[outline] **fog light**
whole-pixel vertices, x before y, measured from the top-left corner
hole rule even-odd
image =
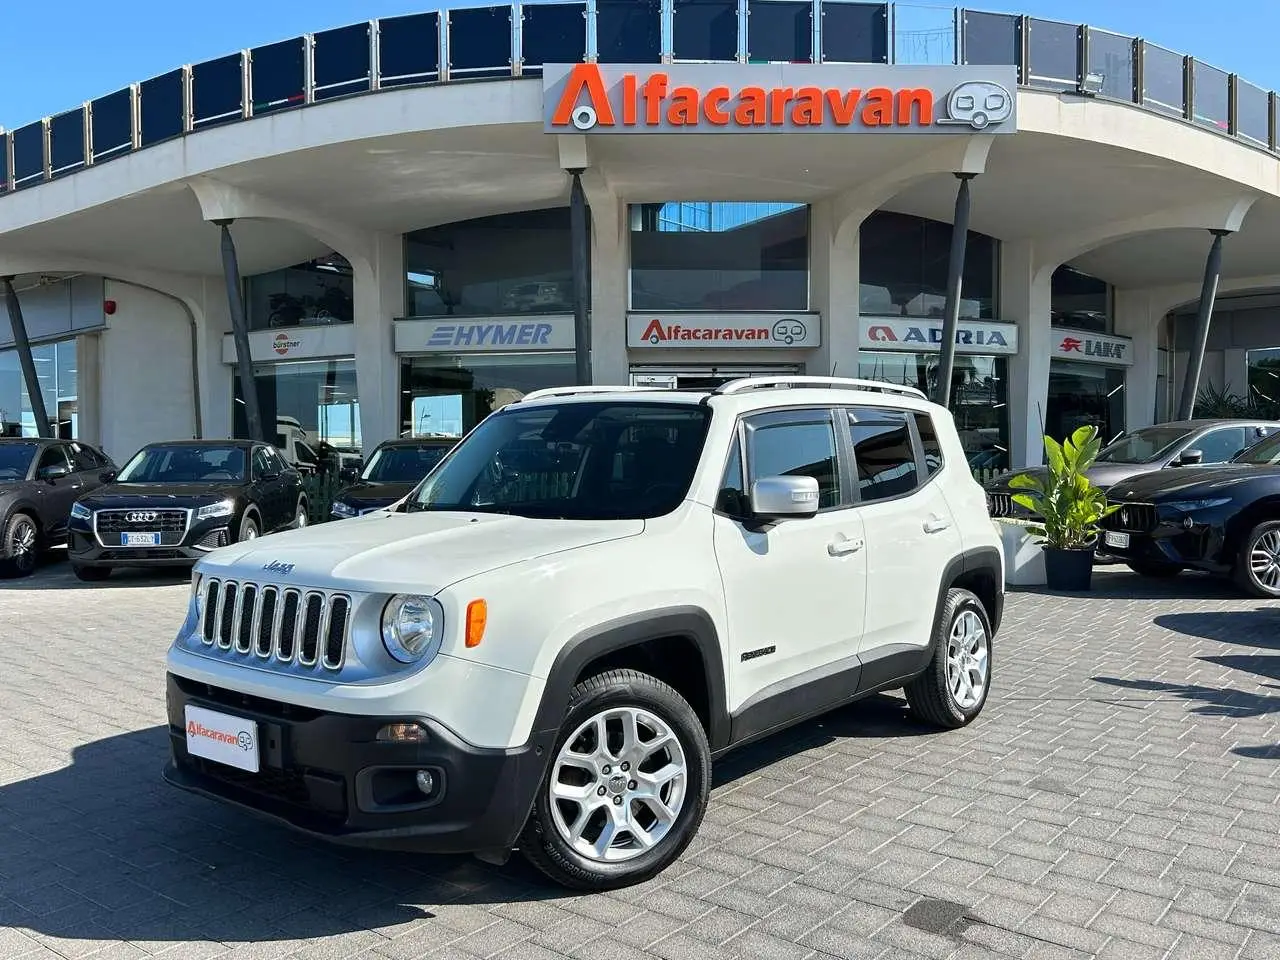
[[[385,726],[379,730],[376,736],[376,740],[403,743],[416,743],[425,742],[428,738],[428,733],[425,727],[418,723],[394,723]]]
[[[419,789],[424,795],[431,795],[435,787],[434,777],[430,771],[423,769],[416,772],[416,782]]]

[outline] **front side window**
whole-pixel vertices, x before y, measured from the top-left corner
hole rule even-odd
[[[134,456],[118,475],[118,482],[151,483],[219,483],[244,481],[247,467],[247,458],[243,447],[228,445],[161,445],[146,446]]]
[[[753,481],[769,477],[808,476],[817,480],[819,489],[819,510],[836,506],[840,503],[840,487],[835,433],[829,416],[807,422],[784,422],[753,426],[748,435],[750,473]]]
[[[851,441],[853,445],[860,499],[863,503],[907,495],[918,486],[917,464],[906,414],[902,411],[862,407],[849,410],[848,417]]]
[[[391,446],[378,448],[360,475],[362,480],[377,483],[417,483],[442,459],[449,447],[437,444],[418,446]]]
[[[254,479],[261,479],[272,473],[270,458],[266,449],[262,447],[254,448],[252,459]]]
[[[642,311],[806,311],[809,304],[809,207],[791,202],[675,202],[634,204],[629,206],[631,266],[630,309]]]
[[[443,460],[413,496],[406,510],[455,511],[511,514],[533,518],[578,520],[651,518],[671,512],[688,493],[704,443],[711,411],[701,406],[658,403],[576,402],[552,406],[509,407],[487,418]]]
[[[65,447],[61,445],[55,445],[46,448],[41,454],[37,469],[38,474],[42,474],[53,468],[64,468],[71,470]]]

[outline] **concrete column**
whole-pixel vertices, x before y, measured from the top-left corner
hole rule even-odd
[[[1161,316],[1149,291],[1116,289],[1114,322],[1116,334],[1132,338],[1131,354],[1133,362],[1126,372],[1125,389],[1125,428],[1131,430],[1152,425],[1157,419],[1157,397],[1160,356],[1159,351],[1159,331]]]
[[[406,282],[403,235],[398,234],[378,234],[371,239],[370,259],[352,258],[356,342],[355,365],[360,408],[361,445],[366,452],[371,452],[378,443],[399,436],[399,369],[394,350],[393,320],[405,315]]]
[[[195,363],[200,430],[202,438],[226,438],[232,436],[234,395],[233,384],[234,367],[223,362],[223,336],[231,332],[231,317],[222,277],[208,277],[203,280],[197,302],[190,304],[196,321]],[[268,440],[274,440],[274,425],[272,425]]]
[[[1019,328],[1019,352],[1010,359],[1008,392],[1010,421],[1010,465],[1015,469],[1043,464],[1043,441],[1051,343],[1050,311],[1052,267],[1037,265],[1034,245],[1026,240],[1001,243],[1000,284],[1000,311],[1002,320],[1017,323]]]
[[[102,391],[100,335],[96,333],[79,335],[76,339],[77,393],[78,420],[75,438],[96,446],[102,446]]]
[[[822,320],[822,343],[818,355],[818,369],[806,370],[811,375],[857,376],[858,366],[860,314],[859,308],[860,254],[859,225],[864,215],[848,219],[843,229],[837,230],[832,202],[828,200],[813,204],[811,211],[811,306],[820,313]]]
[[[626,342],[626,313],[629,300],[628,280],[629,272],[629,227],[627,222],[625,202],[610,194],[593,189],[589,180],[587,186],[592,221],[591,238],[591,379],[594,384],[621,385],[629,382],[629,369]]]

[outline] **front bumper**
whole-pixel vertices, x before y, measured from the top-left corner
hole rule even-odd
[[[192,565],[213,550],[233,542],[229,527],[230,518],[222,517],[196,522],[174,543],[142,547],[105,544],[84,521],[78,521],[69,528],[68,551],[69,560],[80,566],[141,567],[151,566]]]
[[[1224,526],[1195,515],[1179,513],[1167,513],[1162,510],[1154,527],[1146,530],[1104,530],[1097,549],[1119,562],[1153,563],[1186,567],[1213,573],[1226,573],[1232,565],[1224,559]],[[1117,533],[1128,542],[1114,542]]]
[[[527,817],[553,744],[554,731],[522,747],[508,750],[471,747],[436,720],[422,716],[373,717],[330,713],[240,694],[169,673],[166,685],[171,751],[163,778],[179,788],[236,806],[320,839],[349,845],[434,853],[506,853],[513,847]],[[187,748],[185,709],[187,704],[256,721],[261,752],[261,772],[251,773],[189,755]],[[397,743],[376,741],[376,732],[388,723],[419,722],[428,732],[425,742]],[[429,796],[416,787],[416,772],[430,770],[436,786]]]

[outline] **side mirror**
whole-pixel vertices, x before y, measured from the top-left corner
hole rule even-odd
[[[99,475],[99,479],[101,483],[106,484],[112,483],[115,479],[117,475],[116,470],[108,469],[103,471]]]
[[[54,480],[69,475],[70,471],[69,467],[65,463],[61,464],[56,464],[40,469],[39,474],[39,478],[47,480]]]
[[[812,516],[817,512],[819,504],[819,487],[816,479],[808,476],[775,476],[756,480],[752,485],[750,495],[750,505],[753,516],[763,519]]]
[[[1203,453],[1200,449],[1190,448],[1183,451],[1177,461],[1177,465],[1181,466],[1200,465],[1203,461]]]

